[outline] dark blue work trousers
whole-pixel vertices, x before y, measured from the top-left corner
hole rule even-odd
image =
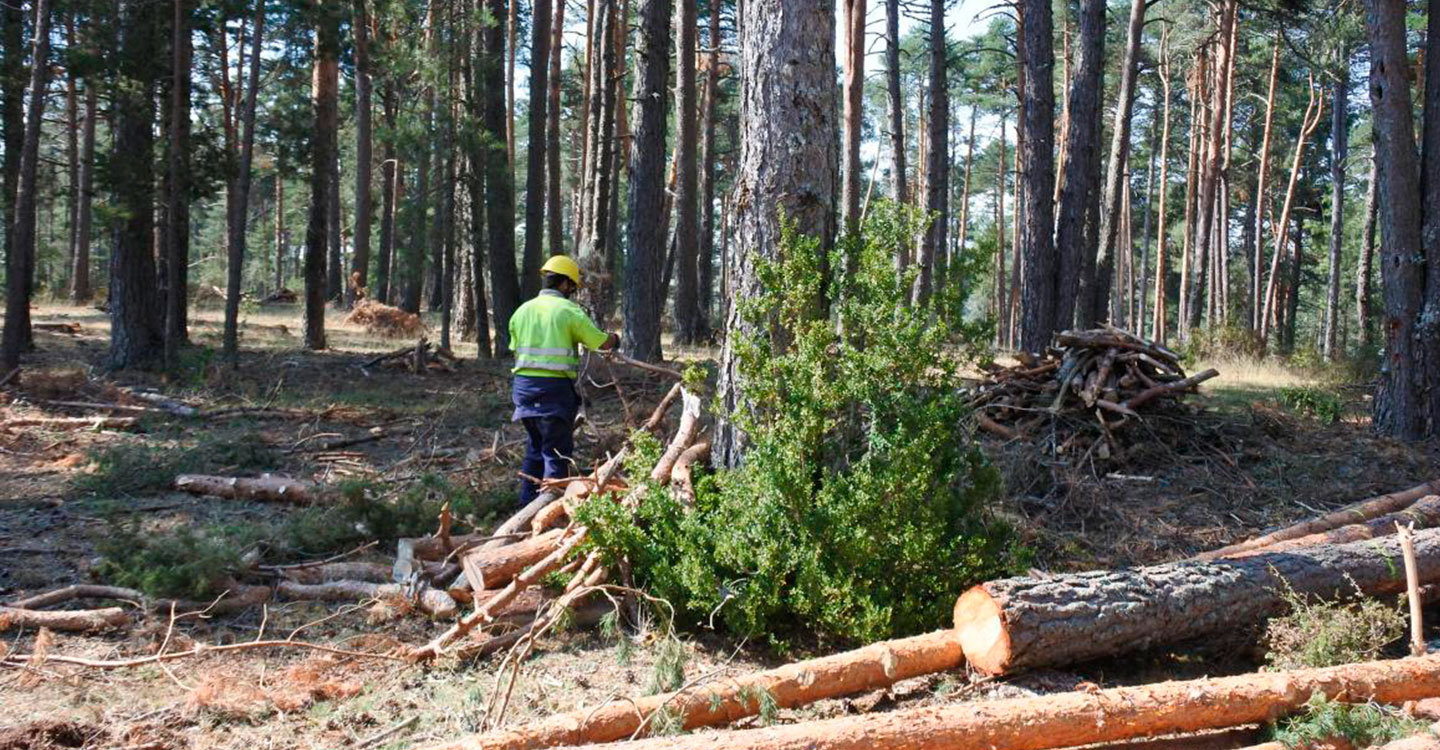
[[[567,378],[556,378],[516,376],[512,388],[512,398],[515,408],[513,419],[522,422],[527,432],[527,449],[522,465],[522,473],[539,478],[562,478],[572,475],[574,447],[574,426],[580,403],[572,381]],[[540,490],[535,483],[522,479],[519,492],[521,503],[526,504],[535,498]]]

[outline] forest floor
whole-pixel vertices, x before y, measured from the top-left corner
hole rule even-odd
[[[253,470],[256,450],[273,472],[326,482],[347,476],[379,477],[400,491],[428,470],[476,500],[469,522],[486,529],[512,504],[523,431],[509,422],[508,375],[501,363],[476,363],[473,345],[455,347],[465,361],[456,373],[423,373],[358,365],[407,341],[373,336],[330,315],[330,351],[302,351],[298,310],[290,305],[247,312],[238,374],[218,366],[219,310],[196,309],[185,375],[169,380],[134,374],[107,376],[97,371],[109,341],[106,317],[93,309],[55,306],[35,310],[37,323],[79,323],[79,334],[40,331],[11,415],[78,413],[44,401],[107,401],[117,386],[151,386],[174,398],[211,406],[279,406],[309,410],[311,419],[293,420],[144,418],[141,432],[0,428],[0,602],[94,578],[98,548],[128,513],[150,531],[181,527],[268,527],[300,511],[287,506],[194,497],[168,489],[177,471],[238,474]],[[1223,374],[1205,387],[1199,414],[1103,464],[1055,460],[1024,441],[985,441],[1009,488],[999,513],[1021,529],[1038,569],[1071,570],[1171,560],[1352,501],[1435,478],[1436,456],[1369,433],[1365,388],[1331,386],[1279,366],[1235,360],[1212,363]],[[474,663],[413,664],[288,650],[249,650],[106,672],[51,662],[0,672],[0,750],[35,747],[258,748],[412,747],[474,731],[496,684],[498,657]],[[292,602],[232,615],[171,623],[154,616],[118,633],[57,636],[43,644],[30,632],[4,632],[0,650],[114,658],[154,653],[168,637],[171,647],[237,642],[306,626],[301,639],[372,653],[429,640],[443,625],[375,608]],[[644,692],[658,670],[675,666],[658,627],[633,637],[582,631],[551,638],[524,666],[505,722],[511,723]],[[766,717],[781,722],[880,707],[1070,690],[1083,681],[1111,685],[1253,669],[1253,639],[1237,635],[1235,642],[987,683],[959,673],[910,680],[886,691]],[[668,385],[639,372],[616,372],[620,387],[590,388],[589,427],[580,432],[578,450],[593,460],[621,443],[626,419],[646,415]],[[805,644],[784,655],[716,635],[686,636],[684,676],[717,678],[833,649],[825,644]],[[1282,390],[1306,388],[1336,395],[1343,409],[1334,422],[1285,407]],[[362,436],[378,425],[386,437],[347,448],[341,456],[310,452],[307,445],[326,436]],[[371,549],[369,559],[390,563],[393,550]],[[370,739],[403,722],[404,728],[377,742]],[[468,455],[436,456],[446,448],[469,449]]]

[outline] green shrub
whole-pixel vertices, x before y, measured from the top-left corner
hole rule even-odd
[[[129,495],[162,490],[170,486],[179,473],[252,472],[269,470],[278,467],[280,456],[261,435],[252,432],[220,439],[209,439],[192,446],[180,448],[139,443],[124,443],[101,447],[91,452],[92,472],[78,476],[74,487],[85,494]]]
[[[1333,391],[1311,386],[1283,387],[1279,393],[1279,400],[1282,405],[1298,413],[1311,416],[1326,424],[1334,424],[1340,420],[1344,412],[1344,404],[1341,398]]]
[[[1289,614],[1271,620],[1267,626],[1265,641],[1267,649],[1266,664],[1274,670],[1327,667],[1373,660],[1380,656],[1385,647],[1405,634],[1406,618],[1397,607],[1366,598],[1353,603],[1338,603],[1307,599],[1285,585],[1282,595],[1289,608]]]
[[[1317,694],[1308,701],[1301,715],[1280,722],[1273,730],[1273,738],[1289,748],[1299,749],[1343,739],[1348,741],[1355,747],[1371,747],[1411,736],[1427,729],[1425,724],[1406,716],[1394,709],[1373,704],[1350,704],[1329,700],[1321,694]]]
[[[638,580],[698,625],[716,624],[743,633],[768,635],[774,642],[800,631],[851,641],[866,641],[934,628],[946,620],[956,594],[971,583],[1015,569],[1018,554],[1010,530],[987,516],[985,504],[998,494],[998,475],[975,446],[963,397],[956,389],[961,363],[987,336],[986,326],[936,322],[957,316],[963,302],[960,283],[918,310],[903,303],[911,280],[893,272],[892,249],[918,235],[917,218],[888,203],[873,209],[862,236],[840,246],[823,269],[816,242],[786,234],[780,262],[761,265],[762,295],[739,303],[746,319],[779,332],[789,345],[777,351],[762,337],[734,341],[746,392],[734,420],[749,436],[743,467],[697,481],[695,506],[687,511],[665,490],[651,486],[633,511],[604,500],[587,503],[581,513],[595,543],[611,557],[629,556]],[[654,441],[640,440],[635,467],[644,470],[659,451]],[[857,269],[848,282],[839,274],[846,252],[854,253]],[[829,316],[814,314],[823,289],[834,302]],[[837,335],[837,319],[848,335]]]
[[[233,529],[214,527],[201,531],[187,525],[157,533],[143,533],[136,522],[125,522],[113,526],[95,542],[100,559],[97,571],[103,579],[115,585],[134,588],[152,596],[205,599],[220,593],[225,581],[240,568],[246,540]]]

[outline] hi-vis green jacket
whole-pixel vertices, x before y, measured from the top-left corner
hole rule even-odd
[[[510,342],[516,353],[516,361],[512,372],[518,376],[577,379],[579,368],[578,344],[597,351],[609,337],[597,327],[580,306],[556,290],[545,289],[533,299],[521,305],[509,322]]]

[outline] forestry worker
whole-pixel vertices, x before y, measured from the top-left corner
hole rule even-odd
[[[523,423],[529,439],[521,471],[531,477],[550,478],[570,476],[574,444],[573,433],[581,401],[574,385],[579,373],[580,358],[577,345],[592,350],[609,350],[618,345],[619,335],[602,332],[571,296],[583,287],[579,266],[572,258],[559,255],[551,257],[542,268],[543,288],[536,297],[520,306],[509,322],[510,343],[516,353],[512,391],[513,419]],[[539,486],[522,478],[520,494],[522,505],[537,498]]]

